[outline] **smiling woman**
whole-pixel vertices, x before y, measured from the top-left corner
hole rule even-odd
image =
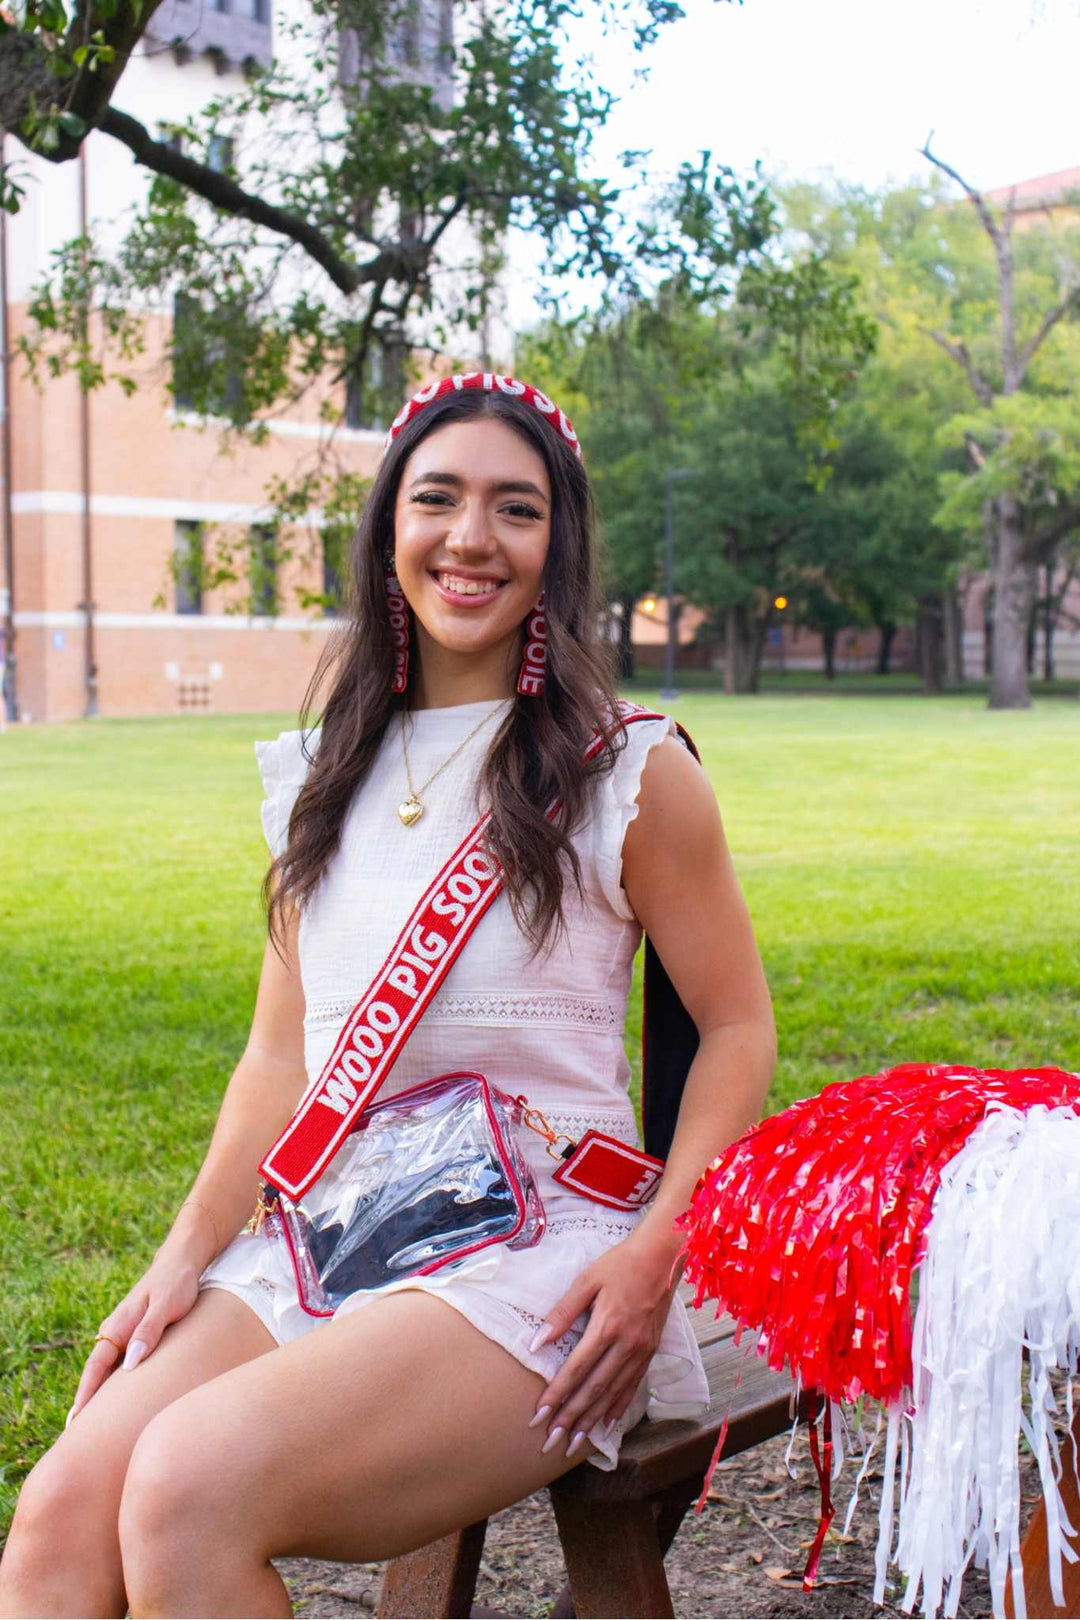
[[[436,448],[424,446],[412,458],[395,506],[395,561],[397,577],[412,608],[420,658],[418,707],[425,707],[424,682],[451,694],[451,701],[468,701],[476,691],[490,690],[492,679],[505,678],[521,658],[521,626],[539,600],[550,537],[551,486],[543,459],[512,427],[495,419],[478,435],[475,424],[464,420],[445,426],[435,442],[443,466],[429,467]]]
[[[706,1164],[757,1115],[775,1057],[770,1001],[709,785],[667,718],[616,703],[598,621],[591,496],[573,429],[549,399],[514,380],[479,375],[432,384],[398,418],[351,550],[351,613],[308,698],[322,724],[261,744],[270,931],[249,1042],[228,1087],[204,1165],[150,1269],[100,1325],[65,1431],[26,1481],[0,1569],[2,1614],[290,1614],[275,1556],[376,1560],[418,1547],[514,1502],[581,1462],[613,1468],[623,1433],[640,1418],[699,1412],[708,1394],[695,1339],[674,1289],[681,1238],[673,1228]],[[699,1036],[666,1163],[640,1150],[622,1039],[632,964],[644,926]],[[517,1223],[469,1244],[459,1232],[465,1193],[455,1161],[425,1204],[427,1227],[400,1200],[444,1154],[448,1071],[466,1071],[485,1104],[494,1147],[479,1163],[488,1203],[517,1208]],[[407,1116],[412,1146],[388,1182],[394,1209],[348,1260],[350,1283],[320,1297],[322,1251],[367,1195],[340,1170],[337,1147],[361,1153],[376,1120]],[[384,1250],[400,1251],[403,1208],[408,1248],[450,1239],[449,1259],[387,1270]],[[269,1233],[241,1229],[261,1169]],[[438,1086],[444,1124],[425,1132],[419,1108]],[[333,1219],[302,1223],[312,1188]]]

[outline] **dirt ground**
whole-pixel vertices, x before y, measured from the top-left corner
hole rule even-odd
[[[722,1464],[715,1477],[711,1500],[700,1517],[688,1513],[666,1562],[675,1613],[682,1620],[796,1616],[811,1620],[829,1617],[867,1617],[900,1612],[901,1590],[893,1588],[882,1611],[872,1601],[878,1482],[873,1472],[863,1488],[849,1541],[832,1540],[823,1554],[816,1591],[802,1592],[801,1573],[818,1521],[818,1491],[803,1432],[792,1454],[798,1477],[790,1480],[783,1460],[788,1440],[779,1438]],[[489,1525],[476,1602],[479,1608],[519,1620],[546,1616],[565,1579],[557,1535],[546,1493],[541,1493],[495,1517]],[[379,1564],[349,1565],[286,1560],[277,1564],[288,1584],[299,1617],[349,1617],[374,1611],[383,1567]],[[959,1616],[989,1616],[989,1587],[982,1572],[970,1570],[965,1578]],[[849,1461],[836,1490],[837,1528],[842,1524],[854,1475]],[[1037,1486],[1028,1469],[1022,1483],[1029,1512]]]

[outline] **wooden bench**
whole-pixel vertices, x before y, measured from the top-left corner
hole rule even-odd
[[[725,1417],[729,1425],[723,1452],[725,1459],[787,1430],[793,1418],[794,1383],[786,1374],[777,1374],[733,1343],[734,1324],[727,1317],[715,1322],[710,1308],[692,1314],[709,1382],[712,1406],[702,1420],[642,1422],[624,1440],[617,1469],[607,1473],[583,1464],[549,1487],[569,1579],[551,1611],[553,1617],[662,1617],[674,1615],[663,1560],[685,1514],[700,1493],[703,1478]],[[471,1615],[487,1520],[390,1562],[384,1577],[377,1614],[388,1617],[465,1617]]]

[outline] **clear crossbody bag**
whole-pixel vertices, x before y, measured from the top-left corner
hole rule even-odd
[[[268,1237],[287,1246],[303,1308],[313,1315],[331,1315],[348,1295],[416,1275],[426,1275],[497,1243],[519,1250],[539,1243],[545,1227],[543,1203],[517,1137],[526,1113],[522,1099],[511,1098],[474,1073],[454,1073],[416,1085],[365,1110],[316,1184],[298,1201],[280,1193],[269,1205],[264,1226]]]

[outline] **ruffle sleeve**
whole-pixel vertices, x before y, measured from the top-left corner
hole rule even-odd
[[[639,720],[628,726],[626,742],[613,769],[602,778],[599,787],[598,813],[593,821],[596,869],[604,897],[617,916],[632,923],[635,919],[621,882],[623,843],[627,829],[638,813],[638,799],[645,763],[652,749],[667,737],[678,735],[674,721],[668,716],[653,720]]]
[[[276,740],[258,741],[254,745],[265,795],[261,808],[262,827],[272,855],[275,859],[285,850],[292,808],[303,784],[318,746],[319,733],[296,731],[282,732]]]

